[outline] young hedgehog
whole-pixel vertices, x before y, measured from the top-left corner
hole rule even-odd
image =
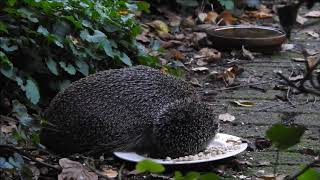
[[[206,104],[200,101],[195,89],[191,85],[184,81],[175,78],[169,75],[165,75],[159,71],[145,66],[135,66],[137,67],[112,70],[102,71],[79,80],[73,83],[67,88],[58,94],[52,101],[45,114],[47,119],[51,125],[43,128],[40,137],[41,143],[51,150],[58,153],[75,153],[96,150],[102,150],[107,152],[122,151],[135,151],[143,153],[148,153],[151,157],[164,158],[168,156],[174,158],[197,153],[205,149],[209,142],[217,132],[219,124],[213,109]]]

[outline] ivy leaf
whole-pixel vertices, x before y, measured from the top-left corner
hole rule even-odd
[[[59,64],[67,73],[71,75],[75,75],[76,74],[76,70],[74,66],[71,64],[67,64],[63,61],[60,61]]]
[[[300,142],[301,136],[304,134],[305,128],[301,126],[295,127],[287,127],[281,124],[276,124],[267,130],[266,135],[279,150],[284,150],[290,147],[295,145]]]
[[[39,21],[38,19],[34,17],[34,13],[33,13],[27,9],[25,8],[21,8],[17,10],[17,12],[21,13],[23,17],[27,18],[28,20],[34,23],[38,23]]]
[[[1,48],[6,52],[10,52],[14,51],[18,49],[18,46],[14,45],[10,45],[9,39],[5,38],[0,38],[0,48]]]
[[[82,40],[87,40],[85,41],[97,43],[103,41],[101,40],[106,38],[106,35],[102,32],[98,30],[94,30],[94,34],[92,35],[91,36],[86,28],[84,31],[83,29],[80,33],[80,36]]]
[[[77,60],[75,61],[78,71],[80,72],[84,75],[86,76],[89,75],[89,67],[87,63],[83,60]]]
[[[59,75],[57,63],[50,57],[46,60],[46,64],[51,73],[52,73],[57,76]]]
[[[65,16],[64,18],[68,20],[74,24],[74,25],[77,29],[81,29],[82,27],[82,23],[74,18],[74,16]]]
[[[111,45],[110,41],[109,41],[106,39],[102,41],[101,44],[102,45],[104,50],[106,54],[107,55],[112,58],[114,57],[114,53],[112,48]]]
[[[234,9],[234,1],[232,0],[218,0],[221,5],[224,6],[227,10],[231,10]]]
[[[320,178],[320,172],[315,170],[316,169],[311,168],[309,169],[302,174],[296,179],[301,180],[319,180]]]
[[[140,173],[148,172],[153,173],[161,173],[165,171],[165,169],[163,165],[157,163],[150,160],[143,160],[139,162],[138,162],[136,166],[136,170]]]
[[[132,66],[132,63],[130,59],[126,54],[121,52],[119,57],[121,61],[125,64],[129,66]]]
[[[150,4],[146,2],[142,1],[137,2],[136,4],[138,8],[138,10],[147,12],[148,14],[150,12],[149,8],[150,10]]]
[[[40,25],[37,30],[37,32],[45,36],[46,37],[48,37],[49,33],[48,30],[41,25]]]
[[[21,168],[24,163],[24,161],[21,155],[17,153],[15,153],[14,152],[13,157],[9,157],[8,162],[15,167],[19,169],[21,169]]]
[[[8,0],[7,2],[9,6],[14,6],[16,2],[16,0]]]
[[[35,81],[31,79],[29,79],[26,81],[25,90],[26,96],[33,104],[37,104],[39,102],[40,98],[40,93],[37,85]]]
[[[6,67],[12,67],[13,65],[11,61],[10,61],[6,55],[6,54],[1,51],[0,52],[0,65]]]
[[[0,23],[0,32],[3,32],[8,33],[8,31],[6,26],[1,20]]]
[[[0,168],[3,169],[12,169],[15,167],[13,166],[9,163],[9,161],[8,163],[4,157],[0,157]]]
[[[200,173],[196,172],[188,172],[184,178],[186,180],[196,180],[200,177]]]
[[[26,126],[29,126],[31,124],[32,120],[32,119],[28,113],[26,106],[22,104],[17,100],[13,100],[12,102],[13,108],[12,112],[15,113],[12,115],[18,119],[20,123]]]
[[[207,173],[202,175],[198,178],[201,180],[219,180],[219,176],[215,175],[217,174],[211,173]]]

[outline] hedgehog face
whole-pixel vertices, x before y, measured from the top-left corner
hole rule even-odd
[[[174,158],[183,156],[188,155],[195,154],[205,149],[210,141],[214,137],[218,130],[219,124],[214,110],[204,103],[203,103],[190,98],[187,99],[179,100],[166,106],[161,112],[158,121],[155,122],[153,129],[153,144],[157,147],[155,151],[150,156],[162,157],[163,158],[168,156]]]

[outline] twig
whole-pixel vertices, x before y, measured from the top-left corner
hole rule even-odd
[[[280,153],[279,150],[277,150],[276,155],[276,161],[274,166],[274,170],[273,174],[274,172],[274,177],[277,177],[277,169],[279,162],[279,157]]]
[[[318,155],[314,161],[308,164],[302,169],[296,173],[291,176],[290,176],[284,179],[287,180],[293,180],[295,179],[301,175],[309,169],[319,163],[320,163],[320,160]]]
[[[223,88],[218,89],[214,89],[215,91],[219,91],[230,90],[242,87],[244,87],[256,85],[268,84],[273,82],[278,79],[272,79],[274,80],[260,82],[256,83],[249,83],[235,86]]]
[[[122,180],[122,173],[125,166],[125,163],[123,163],[120,168],[119,171],[118,176],[118,180]]]
[[[9,149],[14,151],[22,155],[23,156],[24,156],[30,160],[42,165],[49,167],[58,171],[61,171],[61,168],[59,166],[55,166],[44,162],[40,161],[35,158],[30,154],[26,152],[25,152],[22,150],[10,145],[6,145],[2,144],[0,145],[0,149]]]

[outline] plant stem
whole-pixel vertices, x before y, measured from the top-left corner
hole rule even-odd
[[[273,174],[274,172],[274,177],[278,176],[277,175],[277,167],[279,163],[279,155],[280,153],[278,149],[276,152],[276,161],[274,166],[274,170]]]

